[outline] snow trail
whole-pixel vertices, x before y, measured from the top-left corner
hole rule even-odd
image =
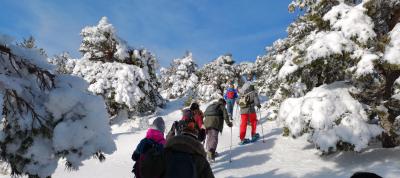
[[[362,153],[348,152],[343,152],[321,157],[318,150],[314,149],[314,146],[307,142],[305,137],[294,139],[282,136],[282,129],[278,127],[275,121],[265,121],[266,111],[262,112],[264,128],[264,134],[266,143],[262,143],[261,139],[257,142],[247,145],[239,146],[239,120],[237,115],[234,115],[232,162],[229,162],[230,130],[226,125],[222,134],[219,138],[219,144],[217,150],[221,156],[216,158],[216,162],[211,165],[216,178],[231,178],[238,177],[261,178],[269,177],[274,178],[295,178],[299,177],[324,178],[337,178],[350,177],[355,171],[367,171],[374,172],[386,178],[397,178],[400,174],[400,148],[386,149],[376,147],[365,149]],[[55,178],[108,178],[112,177],[119,178],[134,178],[133,174],[130,172],[134,162],[130,158],[134,148],[145,135],[146,130],[141,130],[127,129],[127,125],[132,124],[128,122],[113,126],[113,138],[115,139],[117,150],[114,154],[108,155],[105,162],[101,163],[96,160],[91,160],[85,161],[83,166],[77,171],[72,172],[65,170],[64,166],[59,166],[53,176]],[[173,122],[181,117],[180,112],[184,99],[170,101],[165,108],[158,111],[158,115],[164,117],[168,131]],[[200,108],[204,110],[207,105],[207,103]],[[248,128],[247,137],[250,135],[250,128]],[[257,131],[261,133],[259,125]],[[6,175],[0,178],[5,178],[10,176]]]

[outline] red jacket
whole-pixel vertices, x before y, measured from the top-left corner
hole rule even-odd
[[[200,129],[201,128],[203,127],[203,121],[204,115],[202,111],[200,110],[195,110],[194,112],[193,110],[194,118],[195,121]]]

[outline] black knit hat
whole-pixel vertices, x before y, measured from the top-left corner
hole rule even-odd
[[[165,123],[162,117],[157,117],[153,122],[151,125],[151,129],[152,128],[156,130],[160,130],[158,131],[164,132],[165,130]]]

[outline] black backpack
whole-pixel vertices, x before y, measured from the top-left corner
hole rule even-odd
[[[141,175],[145,178],[161,178],[164,173],[165,169],[165,158],[164,151],[165,150],[154,147],[152,148],[146,152],[145,157],[140,166],[141,171]]]
[[[171,155],[167,165],[166,166],[166,171],[164,175],[164,178],[197,178],[198,172],[197,173],[197,168],[193,158],[193,155],[189,153],[177,151],[171,151]]]
[[[164,154],[163,145],[160,144],[150,139],[145,138],[140,142],[142,143],[143,141],[143,149],[137,161],[135,161],[132,172],[134,173],[136,178],[160,178],[164,170]],[[134,158],[134,154],[133,153],[132,158]]]

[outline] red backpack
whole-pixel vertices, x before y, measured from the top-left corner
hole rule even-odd
[[[228,91],[226,95],[228,99],[234,99],[235,95],[235,92],[233,91]]]

